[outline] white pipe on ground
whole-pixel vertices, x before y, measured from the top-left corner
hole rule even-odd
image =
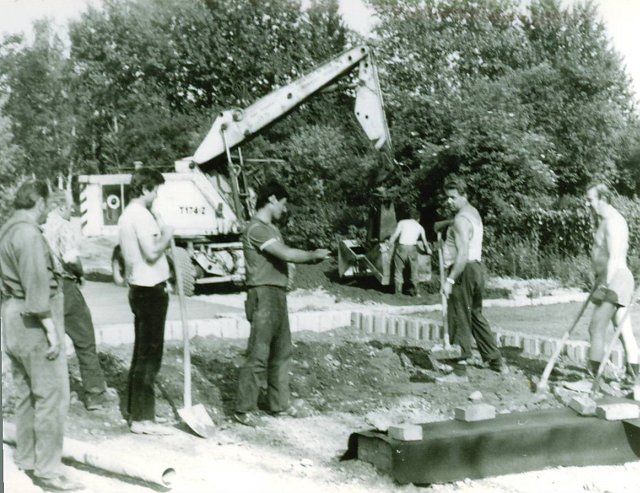
[[[176,474],[175,469],[152,461],[142,461],[137,457],[120,453],[110,455],[92,445],[76,440],[64,438],[63,458],[71,460],[109,472],[141,480],[168,488],[172,487]],[[3,441],[8,444],[15,445],[15,424],[4,422],[3,427]]]

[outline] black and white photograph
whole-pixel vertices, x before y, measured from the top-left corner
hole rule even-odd
[[[638,493],[640,471],[640,0],[0,0],[0,322],[2,374],[2,490],[8,493],[76,491],[100,493]]]

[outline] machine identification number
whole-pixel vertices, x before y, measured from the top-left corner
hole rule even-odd
[[[189,215],[205,215],[206,211],[204,206],[179,206],[179,210],[180,214]]]

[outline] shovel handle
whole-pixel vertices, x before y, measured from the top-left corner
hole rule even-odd
[[[190,342],[187,312],[181,267],[177,259],[177,250],[174,238],[172,238],[170,243],[173,260],[174,271],[179,300],[182,326],[184,354],[183,358],[184,366],[184,392],[183,396],[184,402],[184,407],[189,410],[192,406],[191,393],[191,372],[190,349]]]
[[[448,311],[447,299],[442,290],[445,280],[444,258],[443,254],[442,237],[441,232],[437,232],[437,241],[438,255],[440,279],[441,300],[443,321],[444,337],[444,344],[446,348],[450,347],[448,320]]]

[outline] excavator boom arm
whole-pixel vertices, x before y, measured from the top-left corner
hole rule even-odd
[[[368,137],[375,142],[375,147],[379,149],[386,143],[390,143],[389,133],[385,117],[377,73],[369,48],[365,46],[358,46],[339,55],[297,80],[266,95],[243,110],[235,109],[220,112],[207,135],[192,157],[196,164],[203,164],[222,155],[228,150],[240,144],[299,105],[326,86],[359,65],[358,84],[356,91],[356,116]]]

